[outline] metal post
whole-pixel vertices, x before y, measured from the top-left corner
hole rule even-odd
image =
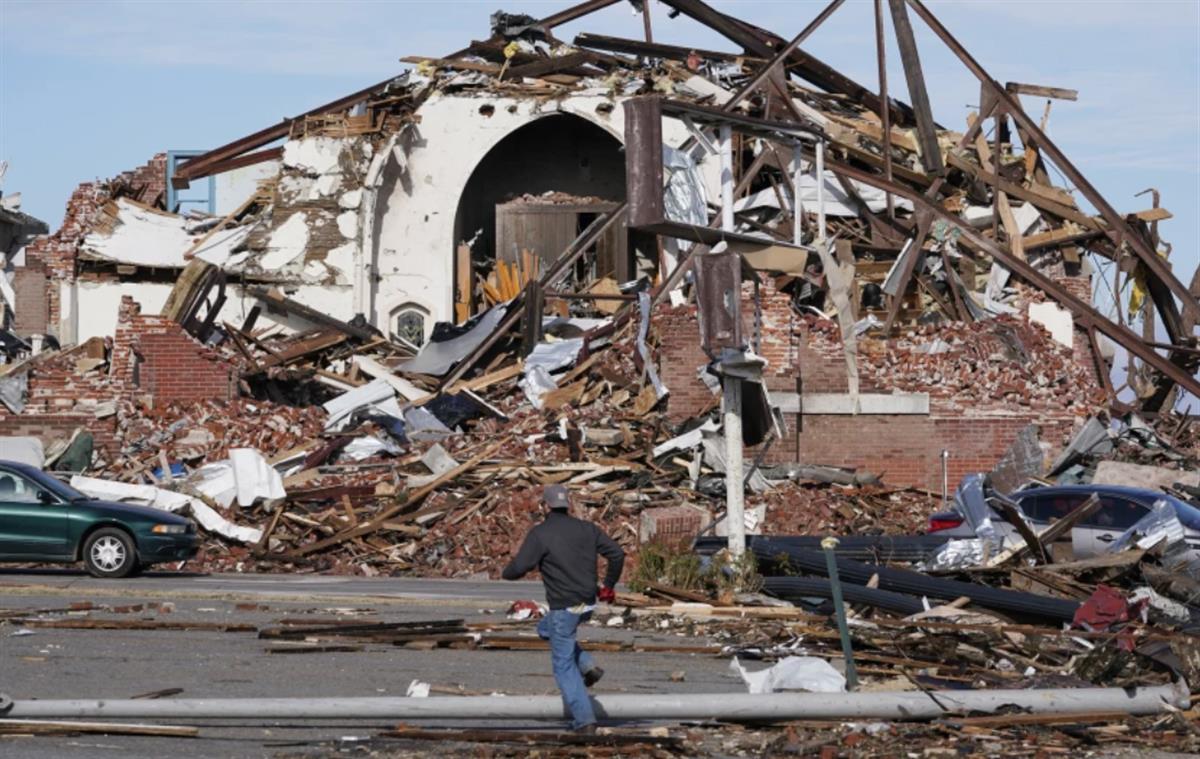
[[[642,10],[645,38],[646,43],[653,43],[652,27],[651,20],[650,5],[652,0],[643,0],[642,6]]]
[[[817,237],[818,241],[824,241],[826,237],[825,192],[825,185],[824,154],[825,144],[823,139],[819,139],[816,143],[814,172],[817,183],[818,222]]]
[[[723,426],[725,441],[726,467],[726,519],[728,527],[728,550],[733,558],[740,558],[745,550],[744,488],[743,481],[742,394],[740,382],[736,378],[725,377],[723,381]],[[720,172],[722,201],[722,229],[729,232],[734,230],[732,151],[732,130],[729,124],[719,126]],[[735,303],[740,302],[740,298],[735,298]]]
[[[847,690],[854,691],[857,687],[857,675],[853,655],[852,645],[848,628],[843,597],[836,562],[835,550],[839,541],[834,537],[827,537],[820,542],[826,558],[828,574],[834,603],[836,619],[838,626],[846,667]]]
[[[745,550],[745,534],[742,425],[742,392],[740,382],[735,378],[725,377],[723,383],[724,428],[726,463],[726,516],[728,527],[728,549],[733,558],[740,558]]]
[[[728,124],[722,124],[719,129],[720,174],[722,205],[722,230],[727,231],[733,231],[734,227],[733,194],[734,183],[733,178],[732,139],[732,127]]]
[[[802,149],[801,144],[797,142],[793,147],[792,168],[793,202],[793,243],[799,247],[802,243],[803,202],[802,197]]]
[[[941,451],[943,498],[943,508],[948,508],[948,464],[949,452],[946,448]]]

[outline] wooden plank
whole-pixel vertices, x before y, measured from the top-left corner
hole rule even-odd
[[[1014,526],[1023,539],[1030,552],[1038,563],[1052,563],[1048,554],[1039,541],[1037,536],[1030,527],[1015,504],[1006,498],[997,498],[996,501],[999,505],[1008,523]]]
[[[1094,218],[1075,208],[1067,206],[1055,199],[1049,191],[1040,187],[1026,188],[998,177],[993,173],[974,164],[952,151],[947,153],[947,160],[950,165],[963,171],[978,179],[1000,189],[1011,196],[1031,203],[1041,210],[1066,220],[1072,221],[1090,230],[1104,231],[1102,225]]]
[[[1005,89],[1012,94],[1025,95],[1072,101],[1076,101],[1079,95],[1077,90],[1013,82],[1006,82]]]
[[[1092,514],[1099,509],[1100,503],[1099,497],[1093,494],[1090,498],[1062,518],[1058,520],[1037,534],[1037,542],[1044,548],[1066,533],[1080,520]],[[1003,565],[1026,554],[1029,548],[1025,545],[1011,547],[1000,553],[984,566],[989,567],[994,567]]]
[[[472,295],[474,288],[474,280],[472,272],[470,247],[463,242],[456,248],[456,301],[455,305],[456,317],[456,323],[461,323],[467,320],[472,312]]]
[[[197,727],[129,723],[34,720],[10,719],[0,719],[0,735],[44,735],[89,734],[159,736],[174,737],[195,737],[200,733]]]
[[[1085,724],[1103,722],[1123,722],[1131,716],[1126,712],[1081,712],[1075,713],[1041,714],[1008,714],[944,719],[944,723],[956,726],[995,727],[1003,728],[1012,726]]]
[[[257,632],[258,628],[253,624],[189,621],[146,620],[142,619],[102,619],[87,618],[83,619],[26,619],[21,621],[22,625],[32,628],[63,629],[134,630],[206,631],[227,632]]]
[[[593,62],[596,57],[594,53],[584,51],[559,56],[549,57],[542,60],[509,68],[506,78],[538,78],[545,75],[565,72],[586,75],[590,69],[580,70],[580,66]]]
[[[914,34],[908,16],[905,0],[889,0],[894,30],[899,49],[917,125],[918,135],[921,148],[920,157],[923,168],[929,174],[941,174],[944,170],[938,138],[937,124],[934,120]]]

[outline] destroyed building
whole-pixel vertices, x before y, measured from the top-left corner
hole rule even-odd
[[[852,81],[802,50],[809,29],[790,42],[692,0],[663,2],[731,40],[730,53],[585,34],[567,42],[553,36],[558,27],[616,0],[593,0],[541,20],[497,13],[490,37],[442,58],[408,56],[409,71],[199,155],[162,154],[111,181],[82,184],[71,197],[63,227],[27,247],[24,278],[45,284],[16,294],[21,334],[54,336],[65,350],[11,363],[1,430],[67,440],[80,428],[93,432],[100,469],[130,476],[169,464],[128,449],[137,425],[186,404],[276,404],[283,427],[295,408],[339,409],[338,393],[367,398],[381,427],[430,401],[473,393],[470,413],[439,411],[434,422],[448,431],[462,424],[471,437],[562,426],[640,427],[601,444],[692,467],[693,486],[713,464],[686,445],[661,446],[699,427],[721,404],[720,381],[708,367],[715,355],[697,328],[723,309],[727,327],[757,359],[775,419],[748,441],[751,466],[826,465],[870,473],[889,485],[938,493],[968,472],[990,470],[1030,427],[1041,458],[1052,461],[1091,416],[1167,415],[1180,390],[1197,395],[1197,277],[1184,286],[1159,252],[1158,222],[1171,216],[1162,206],[1119,214],[1099,195],[1025,110],[1020,98],[1073,99],[1071,90],[992,80],[926,9],[916,11],[982,81],[979,109],[961,126],[934,121],[908,22],[897,25],[910,104]],[[1169,342],[1137,334],[1092,305],[1098,268],[1129,283],[1121,308],[1156,316]],[[706,300],[700,274],[732,255],[720,294]],[[172,201],[187,186],[210,188],[202,211]],[[683,509],[691,526],[694,505],[675,499],[653,505]],[[1051,182],[1049,164],[1066,174],[1074,192]],[[1128,356],[1131,372],[1113,372],[1116,355]],[[620,359],[597,360],[609,345],[620,348]],[[352,496],[372,498],[374,483]]]

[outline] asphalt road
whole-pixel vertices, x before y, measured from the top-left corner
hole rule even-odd
[[[284,617],[337,618],[373,623],[462,618],[469,622],[500,619],[513,599],[542,599],[540,583],[519,583],[285,575],[201,575],[154,573],[124,581],[101,581],[70,570],[0,570],[0,691],[17,699],[124,698],[168,688],[182,688],[177,697],[403,696],[414,679],[444,689],[515,695],[556,693],[547,652],[449,649],[417,650],[367,643],[361,651],[280,655],[267,652],[278,645],[251,632],[61,629],[22,624],[22,618],[158,619],[248,623],[260,628],[275,625]],[[320,756],[366,751],[380,756],[429,755],[429,745],[409,749],[389,743],[382,748],[370,738],[391,725],[366,723],[314,724],[253,721],[249,723],[202,725],[200,739],[172,739],[105,735],[64,737],[0,737],[0,757],[157,757],[183,752],[196,757]],[[700,655],[621,652],[596,655],[607,672],[597,691],[633,693],[743,691],[745,686],[730,672],[728,659]],[[673,629],[649,632],[592,624],[581,628],[580,640],[638,640],[674,644],[710,644]],[[87,601],[97,608],[72,615],[60,610]],[[562,725],[529,725],[527,730],[558,728]]]

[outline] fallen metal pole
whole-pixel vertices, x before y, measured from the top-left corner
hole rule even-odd
[[[844,601],[837,570],[837,561],[834,551],[838,544],[837,538],[831,536],[822,540],[821,545],[826,557],[827,569],[839,632],[846,668],[847,691],[855,691],[857,687],[857,674],[853,656],[852,642],[849,632]]]
[[[759,694],[733,693],[633,695],[605,694],[591,698],[600,719],[718,719],[730,721],[776,721],[806,719],[855,719],[925,720],[939,718],[948,713],[991,712],[1010,706],[1035,713],[1122,712],[1134,715],[1157,714],[1171,707],[1186,708],[1190,699],[1185,683],[1134,688],[1101,688],[947,691],[919,692],[791,693]],[[260,698],[17,700],[3,717],[17,719],[239,719],[274,720],[347,719],[517,719],[552,720],[565,718],[563,702],[559,696],[485,696],[416,698],[378,697],[325,698]]]

